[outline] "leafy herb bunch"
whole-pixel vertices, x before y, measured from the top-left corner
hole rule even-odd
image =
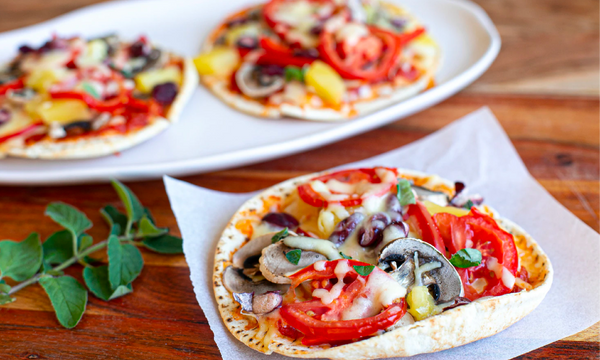
[[[132,283],[139,275],[143,267],[143,259],[138,247],[143,247],[155,252],[165,254],[182,254],[182,239],[168,234],[169,229],[157,227],[148,209],[143,207],[131,190],[117,180],[113,180],[112,184],[123,204],[127,214],[120,213],[114,206],[105,206],[100,211],[110,228],[110,233],[107,239],[94,244],[92,237],[85,233],[93,224],[84,213],[70,205],[59,202],[52,203],[47,206],[45,214],[65,229],[53,234],[42,244],[38,233],[32,233],[25,240],[18,242],[7,240],[0,241],[0,306],[17,300],[11,296],[29,285],[39,283],[48,295],[61,325],[67,328],[72,328],[76,326],[85,312],[89,291],[74,278],[64,274],[63,270],[77,263],[84,265],[83,278],[87,287],[97,298],[108,301],[133,292]],[[89,256],[107,247],[108,264],[96,266],[99,262]],[[5,282],[4,278],[10,278],[18,283],[11,287]]]

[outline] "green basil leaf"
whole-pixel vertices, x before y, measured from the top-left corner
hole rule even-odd
[[[140,220],[144,214],[143,207],[133,192],[126,186],[114,178],[111,182],[113,187],[117,193],[123,204],[126,210],[127,215],[128,219],[132,222],[136,222]]]
[[[480,251],[476,249],[470,248],[467,248],[460,250],[451,257],[450,263],[456,267],[461,268],[467,268],[475,266],[480,265],[482,260],[482,255]]]
[[[48,205],[46,209],[45,214],[76,236],[78,236],[86,230],[90,228],[92,225],[91,221],[87,218],[85,214],[72,206],[61,202],[56,202]]]
[[[146,238],[142,241],[146,248],[152,251],[163,254],[183,254],[183,239],[167,234],[159,237],[150,238]]]
[[[122,296],[132,292],[133,290],[131,284],[118,286],[116,290],[112,290],[109,280],[109,271],[108,266],[101,266],[96,268],[86,267],[83,271],[83,277],[86,285],[91,292],[97,297],[105,301],[108,301]]]
[[[272,243],[275,243],[288,236],[289,234],[288,228],[287,227],[282,230],[276,233],[271,239]]]
[[[0,294],[0,305],[3,305],[14,302],[16,299],[11,297],[11,296],[4,294]]]
[[[88,292],[77,280],[69,276],[53,277],[45,276],[40,278],[39,282],[48,295],[52,304],[59,322],[63,326],[70,329],[76,326],[82,317],[85,310],[88,298]]]
[[[289,82],[295,80],[300,82],[304,82],[304,73],[302,69],[302,68],[294,66],[286,66],[284,69],[285,82]]]
[[[82,234],[82,235],[78,237],[78,251],[80,252],[84,250],[93,244],[93,239],[90,235],[84,234]]]
[[[354,265],[353,267],[356,272],[360,275],[364,276],[368,276],[373,270],[375,266],[373,265],[366,266]]]
[[[471,210],[471,209],[474,205],[474,203],[469,199],[464,206],[465,209],[470,210]]]
[[[87,93],[94,97],[95,99],[100,100],[101,98],[100,94],[98,92],[91,84],[87,82],[83,82],[82,85],[83,90]]]
[[[301,258],[302,250],[300,249],[293,249],[295,250],[288,251],[285,255],[288,261],[293,264],[297,266]]]
[[[127,216],[118,211],[114,206],[108,205],[101,209],[100,212],[103,217],[111,229],[111,234],[114,234],[118,236],[123,234],[122,232],[126,229],[127,223]],[[116,229],[115,225],[118,225],[119,233],[114,233]]]
[[[350,256],[348,256],[341,252],[339,252],[340,256],[342,256],[342,258],[347,259],[352,259],[352,257]]]
[[[41,241],[38,233],[31,233],[25,240],[18,242],[7,240],[0,241],[0,277],[9,277],[16,281],[24,281],[35,275],[41,267],[43,254]]]
[[[83,259],[86,264],[92,265],[97,264],[103,262],[99,259],[93,258],[89,256],[85,256]]]
[[[397,190],[397,197],[402,207],[411,204],[416,204],[416,200],[409,181],[405,179],[398,179]]]
[[[134,245],[128,244],[121,244],[118,238],[114,235],[109,237],[108,242],[108,249],[107,249],[109,264],[108,268],[109,272],[109,280],[112,290],[116,290],[119,286],[131,283],[140,273],[143,267],[143,259],[141,253]]]
[[[139,222],[137,231],[136,236],[137,238],[146,237],[157,237],[166,234],[169,230],[166,228],[160,228],[156,227],[152,221],[151,221],[145,214]]]

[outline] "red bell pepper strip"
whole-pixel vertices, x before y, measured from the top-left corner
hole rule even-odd
[[[23,78],[21,78],[2,84],[0,84],[0,95],[4,95],[10,90],[16,90],[20,89],[24,87],[24,83]]]
[[[259,43],[261,48],[266,52],[258,58],[256,63],[259,65],[278,65],[283,67],[288,66],[293,66],[302,67],[305,65],[309,65],[317,59],[293,55],[293,50],[268,38],[261,38]]]
[[[422,240],[432,245],[444,255],[446,255],[446,250],[445,245],[439,230],[431,215],[426,208],[421,202],[417,201],[417,203],[408,206],[407,214],[407,222],[414,230],[420,233]]]
[[[10,139],[23,134],[36,128],[43,125],[43,122],[39,122],[32,124],[14,133],[10,134],[0,137],[0,143],[2,143]]]
[[[81,100],[87,104],[90,108],[102,112],[113,112],[127,104],[129,100],[128,93],[122,92],[114,98],[105,101],[99,100],[95,98],[89,94],[83,92],[69,91],[60,91],[58,92],[50,92],[51,98],[56,99],[74,99]]]

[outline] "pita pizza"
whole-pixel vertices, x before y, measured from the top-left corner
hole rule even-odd
[[[214,293],[222,319],[232,335],[251,348],[266,354],[277,353],[293,357],[343,359],[371,359],[414,355],[439,351],[466,344],[498,333],[527,315],[542,301],[552,284],[553,272],[550,260],[539,246],[524,230],[489,207],[480,195],[469,195],[464,183],[447,181],[437,176],[397,168],[375,167],[312,174],[289,180],[266,190],[247,201],[234,215],[222,234],[216,249],[213,280]]]
[[[440,62],[440,49],[423,25],[406,10],[390,3],[376,0],[270,0],[264,4],[247,8],[226,18],[207,38],[203,52],[194,60],[201,77],[201,82],[219,98],[233,108],[256,116],[272,118],[290,117],[308,120],[333,121],[344,120],[378,110],[413,96],[433,85],[433,79]]]
[[[65,159],[97,157],[111,154],[127,149],[156,135],[175,122],[196,85],[197,77],[191,60],[167,51],[153,44],[144,36],[128,43],[113,35],[94,39],[53,37],[37,49],[27,45],[20,46],[17,56],[0,68],[0,156],[9,156],[48,159]]]

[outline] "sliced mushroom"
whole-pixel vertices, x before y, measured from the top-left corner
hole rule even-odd
[[[262,249],[262,255],[259,260],[260,264],[260,270],[263,276],[268,280],[274,283],[281,284],[290,284],[291,280],[288,276],[293,273],[319,261],[323,260],[327,260],[327,257],[319,253],[311,251],[302,251],[300,259],[297,265],[295,265],[288,260],[286,256],[286,252],[293,250],[293,248],[287,246],[281,241]]]
[[[267,292],[267,293],[256,295],[252,293],[233,293],[234,300],[240,304],[243,312],[252,313],[259,315],[265,314],[270,312],[281,306],[284,297],[278,292]]]
[[[285,84],[285,78],[281,75],[275,75],[263,74],[260,67],[250,63],[244,63],[235,74],[236,83],[242,92],[244,94],[252,98],[259,98],[268,96],[282,89]]]
[[[246,293],[263,294],[272,291],[279,291],[284,292],[288,290],[289,285],[276,284],[266,281],[253,282],[251,279],[244,275],[242,269],[237,269],[231,266],[228,266],[223,273],[223,284],[227,290],[233,293]]]
[[[416,194],[418,199],[421,201],[427,200],[440,206],[448,206],[450,202],[449,197],[445,193],[433,191],[426,188],[412,185],[412,189]]]
[[[233,254],[232,262],[233,266],[237,268],[252,268],[257,263],[263,249],[268,246],[272,244],[272,238],[277,232],[272,232],[257,237],[251,240],[237,251]]]
[[[378,266],[403,284],[409,283],[427,286],[438,304],[452,301],[464,293],[461,280],[456,270],[445,257],[434,247],[427,243],[417,239],[411,238],[404,238],[393,241],[384,247],[381,251]],[[413,279],[410,279],[411,267]],[[418,261],[418,269],[416,262]],[[419,275],[419,279],[415,278]]]

